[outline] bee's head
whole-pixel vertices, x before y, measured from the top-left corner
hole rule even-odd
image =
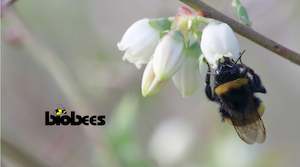
[[[245,76],[246,74],[246,69],[242,66],[240,64],[236,64],[233,60],[228,58],[225,58],[221,60],[220,59],[219,64],[215,72],[216,74],[215,78],[215,82],[221,84],[237,79]]]

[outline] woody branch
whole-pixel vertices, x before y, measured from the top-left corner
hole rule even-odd
[[[298,65],[300,65],[300,54],[274,41],[255,31],[251,28],[238,22],[206,4],[200,0],[179,0],[182,2],[196,10],[201,10],[202,13],[207,17],[215,19],[226,23],[231,26],[234,31],[240,35],[267,49],[275,53],[281,57],[290,61]]]

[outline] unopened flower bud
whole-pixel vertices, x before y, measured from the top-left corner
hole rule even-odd
[[[141,88],[142,90],[142,94],[144,97],[153,95],[159,92],[160,88],[164,85],[164,83],[163,81],[159,81],[156,77],[154,73],[153,68],[152,61],[150,61],[147,65],[144,71],[143,75]]]
[[[172,77],[179,68],[182,63],[183,57],[183,56],[182,52],[184,47],[184,41],[182,34],[178,31],[172,31],[170,32],[164,36],[156,48],[153,57],[153,69],[156,76],[160,80],[167,80]]]

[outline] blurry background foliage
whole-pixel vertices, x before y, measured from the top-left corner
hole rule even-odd
[[[219,167],[224,166],[235,167],[300,166],[300,138],[299,128],[300,116],[299,108],[300,90],[300,68],[293,64],[276,56],[246,39],[239,37],[242,49],[247,49],[242,61],[255,69],[261,77],[268,91],[267,95],[261,96],[267,108],[264,117],[268,135],[265,143],[261,145],[246,145],[236,135],[232,127],[221,123],[217,106],[206,99],[203,93],[203,86],[194,96],[182,99],[171,83],[155,97],[141,98],[140,87],[142,70],[138,71],[133,65],[121,60],[121,53],[117,49],[116,44],[130,24],[144,17],[151,18],[174,15],[181,3],[171,0],[162,0],[142,1],[138,0],[106,1],[91,0],[87,1],[77,0],[19,0],[9,12],[1,18],[2,24],[2,67],[2,116],[1,120],[2,128],[2,166],[62,166],[66,167],[77,166],[131,167],[154,166],[182,166],[186,167],[205,166]],[[270,0],[260,1],[242,0],[243,5],[247,8],[252,28],[296,51],[300,52],[300,13],[298,0]],[[64,105],[67,110],[74,110],[80,114],[105,114],[107,122],[104,127],[45,127],[44,122],[44,114],[46,110],[51,110],[60,105]],[[208,3],[231,17],[236,17],[230,1],[209,0]],[[23,33],[26,28],[30,33]]]

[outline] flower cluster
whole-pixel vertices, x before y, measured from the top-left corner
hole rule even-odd
[[[215,20],[203,17],[195,14],[183,6],[175,17],[152,19],[143,19],[139,20],[130,26],[123,36],[118,45],[119,50],[126,52],[122,59],[134,64],[139,69],[144,65],[146,65],[143,75],[142,82],[142,96],[148,96],[157,93],[166,82],[171,79],[183,97],[191,95],[196,91],[200,84],[199,60],[203,58],[214,68],[216,67],[219,59],[223,57],[229,57],[236,59],[239,55],[239,44],[232,30],[227,24],[219,22]]]

